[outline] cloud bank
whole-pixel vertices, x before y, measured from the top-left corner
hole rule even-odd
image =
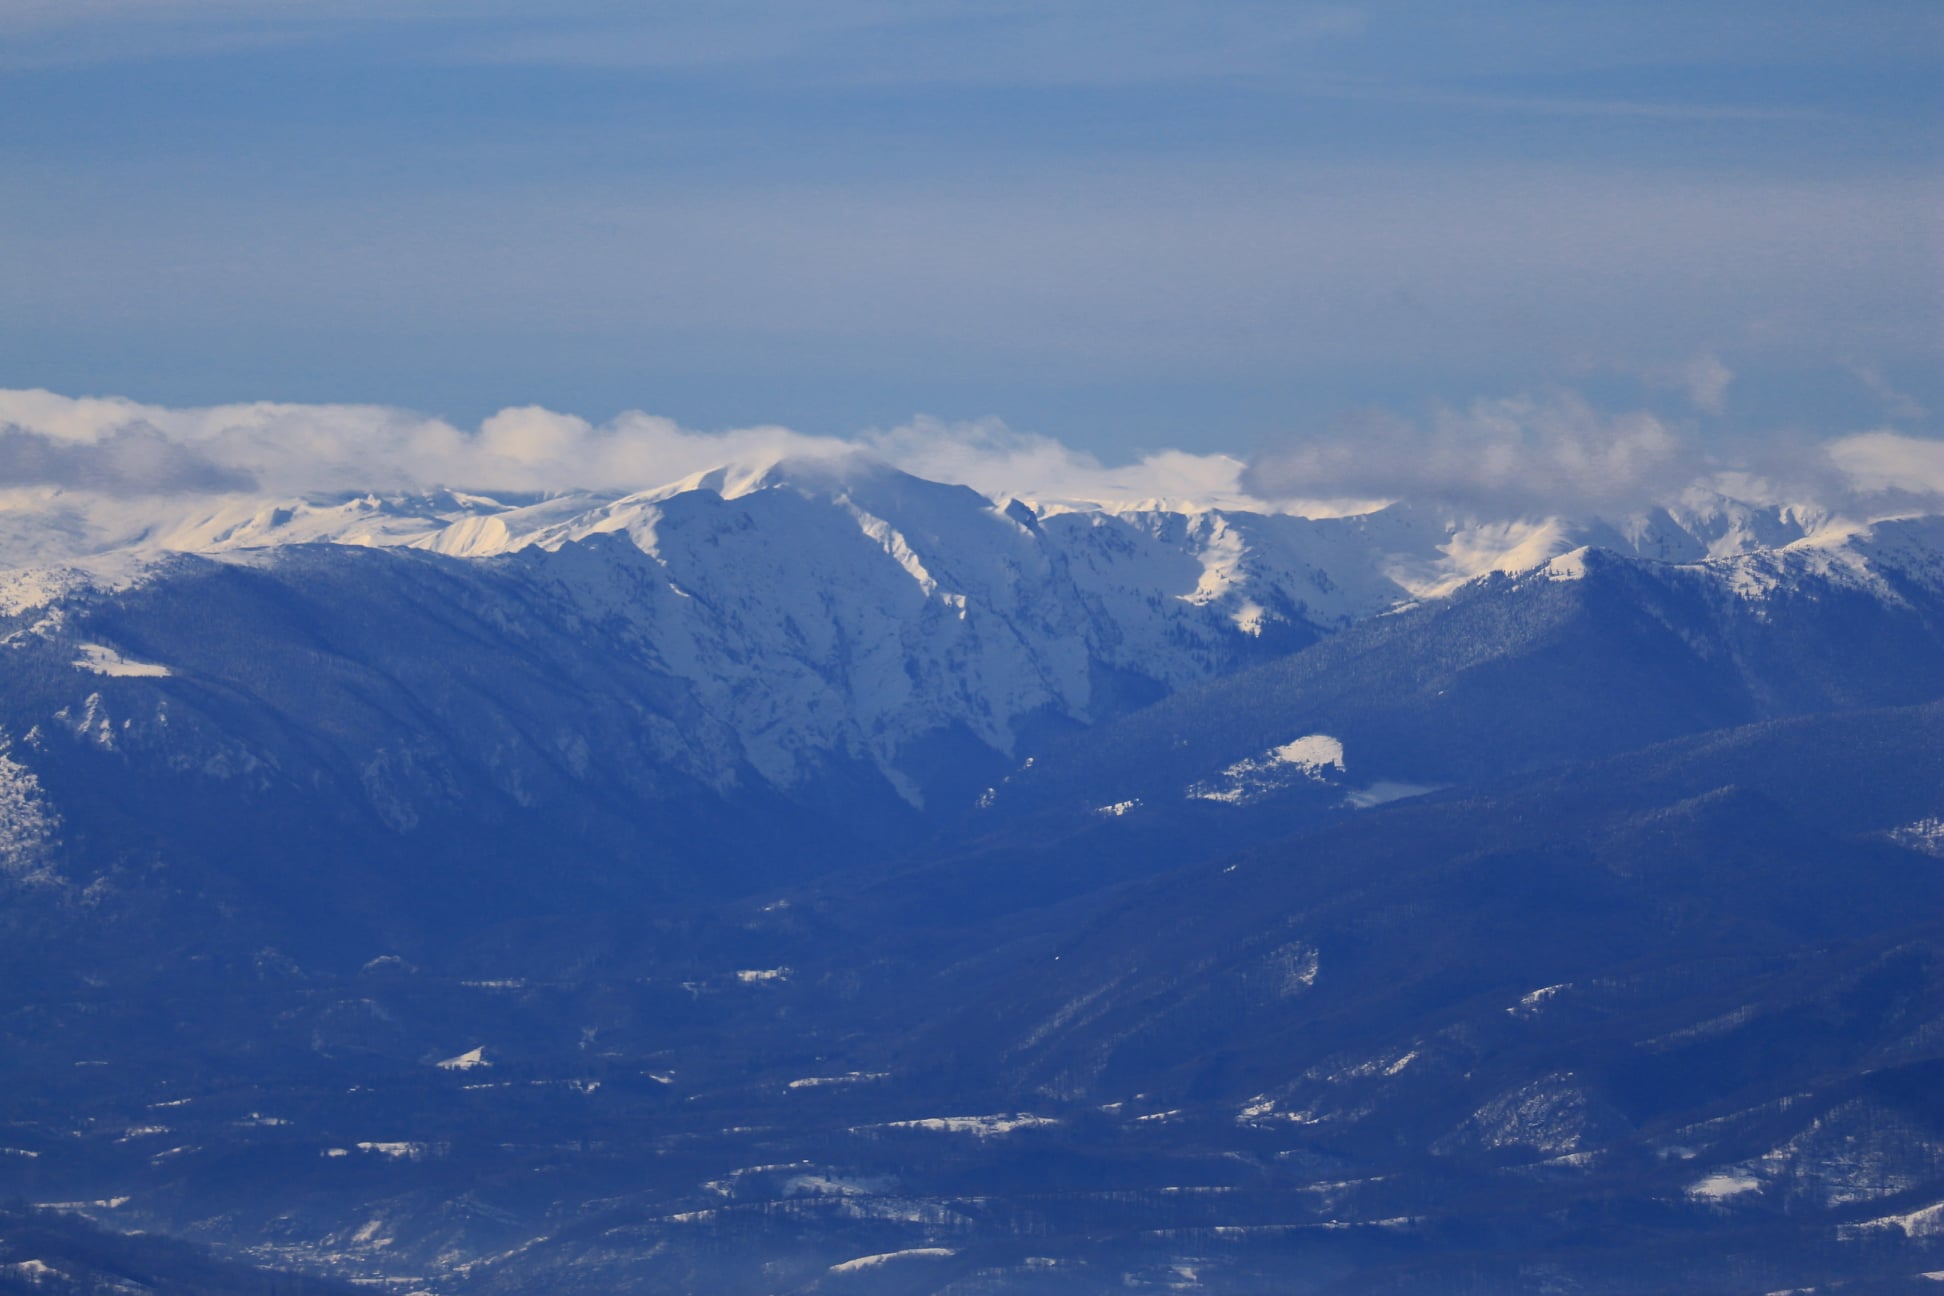
[[[1904,495],[1933,501],[1944,499],[1944,441],[1907,437],[1885,429],[1840,439],[1828,445],[1829,458],[1855,489],[1875,494]]]
[[[0,426],[0,487],[45,486],[117,496],[235,492],[253,489],[256,480],[248,473],[216,464],[189,447],[173,441],[145,422],[108,428],[96,439],[78,443],[14,426]]]
[[[42,485],[128,497],[249,492],[276,496],[358,492],[415,492],[447,488],[490,494],[583,490],[623,492],[655,488],[721,465],[868,453],[920,476],[970,485],[984,492],[1058,500],[1246,503],[1239,483],[1247,465],[1235,456],[1163,451],[1114,466],[1048,437],[1014,431],[996,419],[954,424],[928,417],[847,439],[806,435],[775,424],[702,432],[635,410],[600,424],[536,406],[503,409],[469,430],[446,420],[386,406],[259,403],[176,409],[117,398],[74,398],[40,390],[0,390],[0,487]]]
[[[1406,420],[1381,411],[1358,416],[1317,436],[1299,438],[1259,454],[1240,480],[1243,489],[1266,500],[1297,496],[1371,496],[1434,502],[1493,516],[1527,516],[1550,513],[1614,516],[1673,499],[1697,484],[1727,488],[1751,502],[1815,501],[1829,505],[1944,500],[1944,443],[1881,429],[1817,440],[1789,432],[1712,447],[1698,430],[1648,411],[1604,412],[1571,390],[1478,401],[1463,408],[1441,408],[1426,420]],[[1700,409],[1716,409],[1732,374],[1711,360],[1696,367],[1699,390],[1687,394]]]
[[[1523,397],[1477,402],[1465,410],[1441,410],[1425,425],[1381,413],[1365,414],[1323,437],[1303,440],[1260,456],[1247,475],[1248,487],[1265,496],[1318,492],[1434,499],[1508,508],[1516,512],[1572,505],[1613,506],[1682,488],[1704,474],[1705,465],[1693,444],[1649,412],[1603,415],[1577,395],[1561,394],[1545,399]]]
[[[240,494],[291,496],[456,489],[489,494],[653,489],[718,466],[865,453],[923,477],[1041,501],[1248,507],[1321,515],[1360,511],[1403,498],[1501,518],[1557,514],[1614,516],[1674,498],[1697,483],[1728,483],[1744,498],[1931,507],[1944,502],[1944,442],[1877,429],[1815,442],[1788,438],[1711,448],[1693,428],[1644,410],[1611,414],[1571,391],[1483,400],[1414,421],[1378,411],[1268,447],[1252,459],[1162,449],[1120,465],[995,420],[956,424],[928,418],[849,439],[811,436],[773,425],[700,432],[636,410],[599,423],[535,406],[504,409],[471,428],[388,406],[257,403],[176,409],[115,398],[73,398],[45,391],[0,391],[0,487],[156,498]]]

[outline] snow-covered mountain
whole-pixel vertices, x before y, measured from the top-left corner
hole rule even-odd
[[[332,585],[318,576],[350,548],[394,550],[391,560],[361,562],[355,583],[312,611],[321,619],[358,617],[356,589],[421,584],[425,562],[443,563],[468,614],[515,642],[538,620],[567,631],[591,657],[606,656],[664,680],[643,756],[720,791],[752,785],[801,794],[839,765],[870,769],[914,807],[1018,761],[1021,741],[1049,726],[1085,725],[1416,601],[1444,597],[1487,572],[1576,573],[1587,545],[1689,568],[1742,599],[1761,599],[1806,572],[1894,600],[1901,582],[1944,588],[1944,544],[1934,521],[1848,521],[1808,505],[1755,506],[1700,489],[1632,518],[1478,520],[1402,503],[1359,515],[1318,518],[1197,505],[995,499],[856,455],[759,461],[700,473],[648,492],[497,499],[470,493],[133,503],[42,492],[5,513],[13,533],[38,537],[0,553],[15,562],[0,582],[14,652],[40,643],[72,666],[64,714],[88,714],[105,686],[166,697],[184,675],[234,685],[239,664],[205,652],[193,667],[147,646],[170,637],[160,623],[124,612],[134,590],[193,619],[194,607],[158,595],[216,564],[255,572],[301,601]],[[374,731],[348,760],[364,769],[394,740]],[[407,657],[423,640],[408,636],[380,653]],[[172,759],[207,765],[215,755],[176,752]],[[154,712],[148,698],[120,709]]]
[[[1025,1291],[1048,1275],[1091,1292],[1173,1284],[1186,1264],[1209,1290],[1260,1291],[1340,1243],[1331,1272],[1425,1264],[1399,1291],[1447,1291],[1453,1255],[1543,1255],[1571,1275],[1611,1273],[1618,1244],[1646,1257],[1690,1247],[1626,1290],[1779,1290],[1815,1273],[1924,1273],[1942,1261],[1919,1223],[1937,1209],[1938,942],[1939,696],[1944,690],[1944,519],[1845,514],[1697,490],[1627,518],[1475,517],[1410,502],[1334,517],[1175,499],[997,498],[857,457],[763,459],[631,493],[122,497],[15,493],[0,526],[0,958],[8,1194],[314,1271],[443,1291],[824,1290],[926,1264],[956,1291]],[[1518,1290],[1530,1271],[1485,1267],[1480,1290]],[[1590,1218],[1619,1240],[1582,1254]]]

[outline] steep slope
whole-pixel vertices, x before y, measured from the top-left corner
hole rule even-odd
[[[65,603],[110,615],[125,590],[186,579],[166,554],[191,551],[273,575],[298,550],[314,551],[293,572],[316,567],[316,552],[379,548],[399,559],[397,583],[411,585],[417,552],[445,555],[467,571],[439,588],[465,589],[487,638],[538,615],[592,630],[689,700],[683,716],[667,717],[652,690],[648,709],[675,724],[653,740],[662,761],[718,790],[762,784],[791,799],[816,801],[835,769],[864,771],[914,806],[963,804],[1057,731],[1085,725],[1381,616],[1414,592],[1442,598],[1482,571],[1576,574],[1586,565],[1568,546],[1590,538],[1632,553],[1705,559],[1718,585],[1751,599],[1806,574],[1849,597],[1909,602],[1871,572],[1937,563],[1936,525],[1906,525],[1895,544],[1802,508],[1759,508],[1696,491],[1676,505],[1617,522],[1477,521],[1400,504],[1361,516],[1316,519],[1221,509],[1048,505],[1042,510],[910,476],[861,455],[764,461],[713,470],[647,492],[498,499],[466,492],[275,501],[225,496],[184,518],[135,501],[120,530],[96,528],[96,552],[72,569],[19,568],[0,582],[16,645],[51,636],[59,652],[120,654],[127,646],[59,634]],[[42,517],[76,516],[48,533],[89,533],[85,503],[56,495],[38,503]],[[1292,733],[1231,754],[1224,768],[1288,743]],[[1458,626],[1488,644],[1516,629]],[[355,624],[360,612],[343,599],[324,615]],[[358,578],[383,581],[384,564],[366,563]],[[1632,741],[1664,733],[1644,718]]]
[[[1444,598],[1371,620],[1286,658],[1187,690],[1082,740],[1042,751],[1032,770],[1017,771],[995,789],[990,803],[1000,815],[1119,806],[1151,810],[1193,799],[1253,801],[1278,788],[1318,800],[1370,804],[1396,795],[1621,751],[1687,733],[1799,712],[1917,702],[1944,694],[1944,584],[1935,523],[1885,524],[1834,546],[1810,545],[1685,565],[1629,559],[1598,549],[1575,550],[1527,574],[1479,578]],[[1307,735],[1332,739],[1334,768],[1302,767],[1281,753]]]
[[[347,662],[434,677],[442,670],[474,673],[474,688],[491,694],[490,669],[468,662],[471,644],[495,660],[607,656],[608,666],[562,666],[627,675],[616,704],[642,713],[650,758],[721,792],[756,785],[813,802],[835,770],[857,769],[919,806],[934,783],[955,798],[975,787],[981,763],[1001,772],[1021,739],[1048,725],[1080,725],[1315,636],[1319,628],[1390,603],[1401,591],[1381,579],[1311,623],[1283,586],[1319,573],[1270,563],[1208,577],[1217,550],[1240,563],[1238,544],[1167,525],[1071,515],[1042,522],[1029,510],[870,464],[806,464],[696,482],[610,502],[548,500],[517,509],[520,540],[495,557],[441,558],[434,534],[421,552],[378,524],[419,525],[456,508],[467,517],[434,528],[504,526],[508,511],[471,497],[392,503],[367,498],[308,514],[287,508],[197,531],[197,540],[236,574],[182,558],[116,551],[80,569],[14,572],[7,587],[13,655],[126,695],[116,725],[194,679],[249,695],[299,688],[316,657],[278,648],[278,634]],[[85,712],[90,689],[70,689],[42,714],[16,708],[14,733],[49,729],[53,711]],[[222,640],[198,631],[197,599],[214,599],[238,658],[225,661]],[[602,744],[565,732],[547,737],[586,751],[547,759],[604,760]],[[274,704],[295,725],[332,723],[289,698]],[[247,542],[327,537],[359,543],[236,547]],[[389,781],[408,803],[424,781],[408,771]],[[442,691],[412,685],[435,708]],[[393,819],[420,813],[402,802]]]
[[[234,910],[237,941],[343,943],[350,958],[525,914],[752,889],[910,838],[924,803],[963,804],[1016,760],[1019,745],[1054,727],[1076,727],[1273,650],[1259,625],[1196,593],[1204,574],[1183,535],[1157,540],[1119,521],[1052,519],[1070,535],[1053,540],[1030,511],[874,467],[830,481],[801,469],[785,480],[698,485],[576,516],[575,531],[489,558],[458,558],[408,547],[296,544],[15,577],[6,636],[0,723],[9,739],[0,821],[9,872],[60,879],[77,894],[139,894],[160,925],[197,930],[196,904]],[[1285,636],[1317,632],[1288,620]]]
[[[0,743],[0,1192],[338,1277],[436,1292],[1205,1290],[1759,1292],[1841,1281],[1893,1290],[1940,1266],[1939,1075],[1944,547],[1934,520],[1838,526],[1810,513],[1696,501],[1616,524],[1459,524],[1407,505],[1337,520],[1179,507],[1030,507],[852,462],[722,470],[630,497],[354,499],[210,514],[172,555],[137,546],[6,584]]]

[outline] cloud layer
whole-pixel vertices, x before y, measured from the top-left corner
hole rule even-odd
[[[1465,410],[1441,410],[1425,425],[1378,413],[1361,416],[1327,437],[1305,440],[1262,455],[1250,469],[1246,485],[1264,497],[1325,493],[1437,499],[1519,511],[1624,506],[1639,499],[1679,490],[1705,473],[1706,466],[1692,443],[1649,412],[1603,415],[1578,396],[1565,393],[1542,399],[1524,397],[1476,402]]]
[[[215,464],[192,448],[171,440],[145,422],[107,428],[96,440],[77,442],[18,427],[0,426],[0,487],[45,486],[117,496],[249,491],[257,483],[249,473]]]
[[[1930,507],[1944,500],[1944,442],[1882,429],[1818,439],[1787,431],[1712,445],[1696,428],[1645,410],[1606,413],[1575,392],[1559,390],[1542,395],[1479,400],[1463,408],[1442,408],[1425,420],[1406,420],[1380,411],[1359,416],[1318,435],[1294,439],[1259,455],[1241,478],[1241,488],[1260,497],[1374,496],[1434,502],[1488,516],[1589,515],[1616,516],[1675,498],[1693,485],[1711,486],[1752,502],[1813,501],[1832,507],[1896,508],[1900,502]],[[1716,409],[1732,374],[1709,357],[1692,365],[1689,400],[1703,410]]]
[[[810,436],[774,424],[707,432],[687,429],[666,418],[633,411],[601,424],[534,406],[503,409],[469,430],[442,419],[384,406],[259,403],[175,409],[116,398],[73,398],[45,391],[0,391],[0,486],[42,485],[125,496],[254,492],[270,496],[356,491],[407,492],[446,488],[492,493],[586,490],[624,492],[658,487],[721,465],[867,452],[923,477],[968,484],[987,493],[1074,500],[1240,502],[1243,461],[1228,455],[1163,451],[1114,467],[1050,438],[1014,431],[995,419],[956,424],[928,418],[846,439]]]
[[[1336,514],[1400,499],[1440,504],[1483,516],[1616,515],[1672,498],[1699,482],[1733,480],[1748,498],[1937,503],[1944,500],[1944,443],[1879,429],[1820,441],[1781,438],[1709,448],[1692,428],[1643,409],[1610,414],[1572,391],[1484,400],[1413,421],[1379,411],[1267,448],[1252,460],[1166,449],[1115,466],[1050,438],[1016,431],[995,419],[960,424],[925,418],[848,439],[808,436],[777,425],[699,432],[647,413],[628,412],[602,424],[538,407],[505,408],[472,428],[387,406],[256,403],[176,410],[117,398],[72,398],[44,391],[0,391],[0,487],[34,487],[121,497],[165,497],[241,493],[280,496],[457,489],[491,493],[648,490],[721,465],[866,452],[923,477],[1047,501],[1224,505]]]

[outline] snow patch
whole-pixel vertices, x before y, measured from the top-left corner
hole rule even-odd
[[[31,769],[13,758],[11,740],[0,730],[0,874],[28,880],[52,880],[46,868],[61,820],[46,802],[40,782]]]
[[[1353,1080],[1396,1077],[1418,1060],[1421,1054],[1419,1049],[1413,1048],[1397,1056],[1387,1053],[1332,1074],[1327,1073],[1322,1067],[1314,1068],[1306,1074],[1306,1078],[1324,1074],[1333,1083],[1343,1083]]]
[[[1367,809],[1397,801],[1425,795],[1441,790],[1445,785],[1424,785],[1388,780],[1380,780],[1364,788],[1352,790],[1346,793],[1345,803],[1355,810]]]
[[[357,1150],[395,1160],[421,1160],[431,1151],[430,1144],[414,1141],[362,1141],[356,1144]]]
[[[1944,818],[1926,817],[1891,831],[1889,835],[1896,844],[1944,859]]]
[[[1527,1018],[1537,1015],[1545,1003],[1569,987],[1570,983],[1561,983],[1536,989],[1522,996],[1518,1003],[1505,1009],[1508,1015],[1521,1018]]]
[[[1728,1172],[1706,1176],[1688,1187],[1685,1192],[1691,1199],[1717,1201],[1761,1190],[1761,1180],[1743,1173]]]
[[[934,1132],[964,1133],[983,1138],[1002,1136],[1020,1129],[1056,1126],[1062,1123],[1057,1119],[1028,1114],[992,1114],[994,1115],[939,1117],[891,1122],[873,1128],[922,1130]]]
[[[99,675],[118,677],[166,677],[172,674],[171,668],[158,664],[141,662],[125,658],[113,648],[96,643],[84,643],[76,646],[80,656],[71,663],[73,667]]]
[[[956,1254],[954,1249],[942,1247],[921,1247],[864,1256],[829,1266],[829,1273],[849,1273],[870,1269],[898,1260],[912,1258],[947,1258]]]
[[[1340,772],[1344,770],[1344,751],[1340,740],[1328,735],[1316,734],[1302,737],[1274,749],[1271,754],[1278,763],[1300,767],[1306,772],[1314,774],[1329,766],[1333,766]]]
[[[794,1090],[862,1083],[888,1078],[889,1072],[853,1072],[832,1076],[805,1077],[788,1082],[787,1089]]]
[[[1191,785],[1185,792],[1187,798],[1237,805],[1250,804],[1283,789],[1304,782],[1327,783],[1328,771],[1345,772],[1343,747],[1339,739],[1325,734],[1311,734],[1226,766],[1217,778]]]
[[[1239,1125],[1266,1126],[1274,1122],[1301,1125],[1312,1125],[1320,1123],[1320,1119],[1311,1111],[1290,1112],[1279,1110],[1278,1101],[1270,1095],[1262,1094],[1253,1098],[1237,1111],[1235,1122]]]
[[[1314,986],[1320,967],[1320,951],[1315,947],[1302,942],[1294,942],[1277,948],[1268,955],[1266,964],[1279,995],[1285,998],[1292,997]]]
[[[1899,1231],[1907,1238],[1914,1239],[1944,1236],[1944,1201],[1907,1213],[1880,1217],[1845,1227],[1841,1232],[1846,1237],[1854,1237],[1865,1232],[1885,1232],[1893,1229]]]
[[[1542,569],[1547,579],[1553,581],[1576,581],[1585,579],[1588,571],[1587,558],[1589,550],[1586,545],[1549,559]]]
[[[863,1197],[878,1194],[894,1186],[895,1180],[885,1176],[849,1177],[826,1174],[798,1174],[784,1181],[783,1190],[785,1196],[846,1197]]]

